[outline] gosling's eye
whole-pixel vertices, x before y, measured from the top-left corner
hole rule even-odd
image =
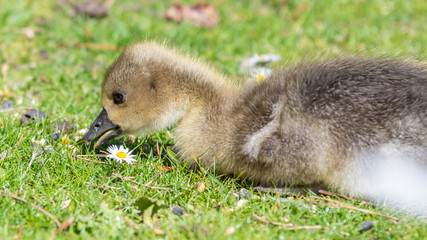
[[[120,93],[113,93],[113,98],[114,104],[120,104],[124,102],[125,100],[124,95]]]

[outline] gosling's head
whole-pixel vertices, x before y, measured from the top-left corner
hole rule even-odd
[[[181,58],[186,59],[175,52],[159,44],[151,43],[140,43],[129,47],[123,53],[108,69],[102,85],[102,91],[101,102],[102,110],[93,123],[85,137],[85,142],[88,143],[99,137],[100,137],[95,146],[98,147],[107,141],[121,134],[145,134],[163,129],[176,122],[185,111],[185,99],[179,98],[175,92],[177,91],[174,74],[175,74],[176,63]]]

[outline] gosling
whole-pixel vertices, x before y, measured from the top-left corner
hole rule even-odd
[[[360,58],[354,57],[298,64],[294,66],[279,69],[264,81],[238,85],[200,61],[161,44],[150,42],[143,42],[129,46],[107,71],[102,86],[101,106],[102,110],[85,137],[87,144],[99,137],[96,147],[115,137],[128,134],[143,135],[161,130],[176,124],[175,135],[175,148],[184,161],[195,163],[193,154],[198,157],[200,165],[206,168],[214,166],[217,172],[233,175],[264,187],[279,187],[302,186],[314,189],[326,185],[352,195],[371,196],[383,186],[375,186],[376,167],[410,165],[418,169],[427,166],[427,68],[419,63],[395,60]]]

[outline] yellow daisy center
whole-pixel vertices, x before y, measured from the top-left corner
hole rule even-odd
[[[117,152],[116,155],[117,157],[122,158],[122,159],[127,157],[127,155],[123,152]]]
[[[258,76],[257,76],[256,80],[257,82],[261,82],[261,81],[265,80],[266,77],[264,75],[260,75]]]

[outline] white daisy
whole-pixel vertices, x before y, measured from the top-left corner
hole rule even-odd
[[[240,69],[242,73],[246,73],[252,69],[254,68],[267,66],[269,64],[278,61],[282,60],[281,59],[280,55],[274,54],[263,54],[259,55],[255,53],[252,57],[243,59],[240,65]]]
[[[115,145],[113,145],[109,147],[108,146],[107,150],[110,154],[105,157],[107,157],[113,159],[114,159],[118,162],[121,163],[124,161],[129,164],[131,164],[136,161],[134,158],[137,155],[131,155],[132,151],[128,150],[130,149],[125,148],[121,145],[119,148]]]
[[[272,71],[271,69],[265,67],[262,67],[258,68],[252,69],[251,74],[251,79],[256,80],[258,82],[260,82],[264,80],[269,76],[271,75]]]
[[[280,56],[276,54],[261,54],[263,55],[254,54],[251,58],[247,58],[243,60],[240,66],[240,70],[243,74],[251,76],[246,80],[252,81],[255,80],[255,81],[260,82],[266,79],[272,72],[271,68],[270,68],[272,63],[281,60]]]

